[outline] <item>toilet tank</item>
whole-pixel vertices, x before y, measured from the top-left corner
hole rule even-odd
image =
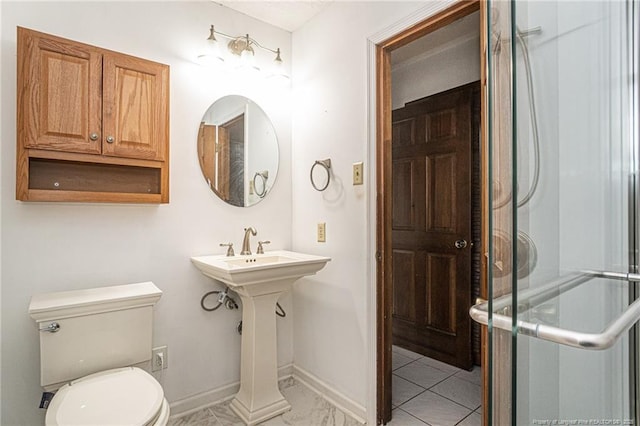
[[[151,282],[132,284],[72,291],[38,294],[32,297],[29,307],[29,314],[38,324],[40,341],[41,384],[47,390],[55,390],[67,382],[86,375],[108,369],[132,365],[147,361],[151,358],[153,307],[163,293]],[[55,332],[41,331],[56,322],[60,328]]]

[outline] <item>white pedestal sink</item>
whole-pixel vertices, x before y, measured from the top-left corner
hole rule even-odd
[[[191,257],[192,262],[204,275],[223,282],[239,294],[242,300],[243,320],[241,347],[241,377],[240,390],[231,403],[232,410],[248,425],[254,425],[267,420],[289,410],[290,405],[278,390],[277,364],[276,319],[275,310],[276,304],[281,294],[290,288],[295,281],[303,276],[312,275],[324,267],[330,258],[286,251],[273,251],[266,254],[229,257],[222,255]]]

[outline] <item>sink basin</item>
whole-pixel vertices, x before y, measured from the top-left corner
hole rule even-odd
[[[249,426],[257,425],[290,409],[290,405],[278,389],[276,322],[275,307],[280,295],[291,287],[295,281],[301,277],[314,274],[324,267],[331,258],[286,251],[272,251],[264,254],[232,256],[218,255],[191,257],[192,263],[206,276],[224,282],[238,294],[242,301],[242,332],[241,343],[240,388],[229,407]]]
[[[190,258],[195,266],[205,275],[225,283],[233,288],[252,285],[280,280],[297,279],[303,276],[312,275],[324,267],[331,258],[280,250],[282,251],[271,251],[264,254],[235,256],[229,257],[222,255],[199,256]]]

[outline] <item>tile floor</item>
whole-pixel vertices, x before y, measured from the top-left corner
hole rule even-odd
[[[279,386],[286,399],[290,402],[292,409],[286,413],[260,424],[266,426],[283,426],[287,425],[298,426],[360,426],[361,424],[328,402],[324,398],[293,378],[280,381]],[[170,420],[167,426],[244,426],[244,424],[229,407],[230,399],[226,401],[201,410],[193,414]]]
[[[451,425],[470,426],[481,425],[481,370],[478,366],[469,372],[423,356],[393,345],[392,360],[393,365],[392,402],[393,408],[391,421],[388,426],[447,426]]]
[[[387,425],[392,426],[447,426],[451,425],[468,426],[481,425],[480,405],[481,401],[481,370],[477,366],[473,371],[469,372],[394,346],[393,357],[392,421]],[[360,423],[328,402],[324,398],[293,378],[280,381],[280,389],[292,406],[291,410],[262,424],[266,426],[360,426]],[[168,426],[243,426],[242,421],[229,409],[230,400],[223,402],[182,417],[171,419]]]

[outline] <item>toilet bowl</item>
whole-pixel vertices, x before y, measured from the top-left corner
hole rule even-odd
[[[52,400],[47,410],[45,422],[46,426],[78,425],[107,426],[122,425],[163,426],[167,424],[169,415],[169,407],[160,384],[150,375],[139,368],[131,367],[110,370],[93,374],[71,382],[60,388]]]
[[[45,418],[45,425],[58,426],[163,426],[167,424],[170,412],[162,387],[156,379],[144,370],[135,366],[150,361],[152,348],[152,319],[153,307],[162,293],[152,282],[74,291],[33,295],[29,308],[30,316],[35,319],[40,332],[41,372],[41,385],[48,391],[57,391],[48,406]]]

